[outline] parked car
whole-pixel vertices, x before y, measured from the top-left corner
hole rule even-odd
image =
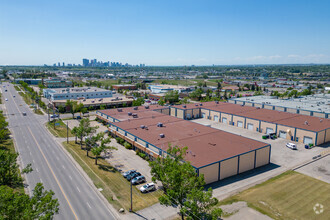
[[[8,101],[8,98],[6,98],[5,101]]]
[[[135,177],[135,178],[131,180],[132,184],[134,185],[146,182],[146,180],[144,176],[137,176],[139,177]]]
[[[76,118],[77,120],[81,119],[81,116],[77,116]]]
[[[291,143],[287,143],[286,146],[287,147],[294,150],[297,150],[297,146],[295,144]]]
[[[148,183],[146,184],[141,187],[140,186],[140,190],[143,194],[144,193],[151,191],[156,190],[156,185],[153,183]]]
[[[60,116],[56,114],[55,114],[54,115],[50,115],[50,118],[55,118]]]
[[[138,171],[134,170],[130,170],[123,173],[124,178],[125,178],[129,175]]]
[[[26,116],[26,112],[23,112],[22,115],[25,116]]]
[[[15,95],[12,96],[15,98]]]
[[[135,172],[131,174],[126,177],[127,180],[130,181],[136,177],[141,176],[141,173],[137,172]]]

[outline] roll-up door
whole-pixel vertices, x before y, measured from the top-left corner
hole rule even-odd
[[[286,135],[288,134],[284,131],[279,131],[279,137],[282,138],[286,139]]]
[[[237,121],[237,127],[243,127],[243,122],[241,121]]]
[[[266,134],[274,133],[274,130],[271,128],[266,128]]]
[[[219,120],[219,118],[216,114],[214,117],[214,121],[218,122]]]
[[[310,137],[304,136],[304,140],[303,138],[304,144],[313,144],[313,139]]]
[[[222,123],[227,123],[227,118],[223,117],[222,119]]]
[[[253,130],[253,126],[254,128],[253,124],[249,123],[248,122],[247,129],[249,130]]]

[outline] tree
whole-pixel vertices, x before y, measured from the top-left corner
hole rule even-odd
[[[178,91],[175,91],[174,90],[167,92],[165,95],[165,101],[170,103],[171,104],[175,103],[179,101],[179,95]]]
[[[78,106],[77,101],[67,100],[65,105],[67,109],[71,113],[73,118],[74,118],[74,114],[77,112]]]
[[[216,198],[212,198],[212,188],[210,187],[207,191],[203,191],[203,187],[199,187],[201,188],[196,188],[191,190],[191,191],[187,196],[187,198],[184,204],[182,211],[187,217],[187,219],[192,219],[196,220],[203,219],[218,219],[221,217],[222,211],[220,208],[213,208],[218,204],[218,200]]]
[[[79,125],[78,127],[74,127],[74,134],[79,137],[80,141],[80,144],[82,150],[82,146],[83,138],[88,135],[96,131],[97,127],[92,127],[90,126],[90,122],[89,118],[85,118],[80,120]]]
[[[197,100],[200,100],[201,98],[202,93],[203,95],[203,90],[200,88],[197,89],[189,94],[190,98]]]
[[[74,127],[71,131],[72,134],[75,135],[75,142],[77,145],[78,128],[79,127]]]
[[[84,116],[87,112],[88,114],[88,109],[86,107],[81,109],[81,112]]]
[[[142,106],[140,105],[144,104],[145,101],[144,98],[140,97],[135,100],[133,100],[132,105],[133,106]]]
[[[100,144],[95,147],[91,148],[92,153],[95,155],[95,165],[97,165],[97,161],[102,152],[106,153],[106,150],[117,150],[117,148],[111,146],[107,146],[105,145],[111,142],[111,141],[109,137],[107,138],[104,137],[104,133],[98,133],[96,137],[96,141],[100,143]]]
[[[151,169],[152,181],[159,181],[162,183],[164,190],[164,194],[158,198],[162,205],[170,206],[174,205],[179,207],[182,219],[184,219],[184,215],[190,210],[187,209],[192,209],[195,204],[185,204],[191,198],[198,198],[202,194],[204,198],[209,196],[209,200],[205,199],[204,203],[200,197],[199,200],[203,202],[203,205],[197,204],[204,208],[201,210],[206,213],[206,209],[216,204],[213,199],[211,203],[211,198],[210,193],[205,195],[201,192],[205,183],[203,175],[197,176],[195,169],[191,166],[189,162],[184,162],[184,157],[187,152],[187,147],[182,148],[169,146],[166,156],[162,158],[160,157],[153,161],[149,163]],[[186,205],[191,205],[186,207]]]
[[[43,183],[37,183],[33,191],[33,194],[31,198],[26,194],[19,192],[17,192],[13,189],[5,185],[0,186],[0,219],[36,219],[52,219],[54,215],[58,213],[59,209],[59,204],[58,199],[53,198],[55,192],[51,191],[44,191]]]
[[[164,99],[162,97],[158,102],[159,105],[163,106],[165,103]]]
[[[1,163],[0,170],[0,185],[6,185],[13,188],[18,186],[22,184],[23,180],[20,173],[19,169],[19,165],[15,162],[17,162],[18,153],[13,153],[7,150],[0,150],[0,165]],[[28,173],[32,171],[31,164],[28,164],[22,171],[22,173]]]

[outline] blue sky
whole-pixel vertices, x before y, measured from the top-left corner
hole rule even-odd
[[[54,1],[42,0],[0,0],[0,65],[35,65],[52,64],[56,62],[75,63],[81,63],[82,58],[94,58],[105,61],[116,61],[133,64],[144,63],[148,65],[197,65],[256,64],[317,63],[330,63],[330,1],[324,0],[204,0],[197,1],[191,0],[153,0],[149,1],[139,0],[93,0],[60,0]]]

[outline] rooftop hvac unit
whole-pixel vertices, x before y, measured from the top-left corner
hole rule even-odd
[[[145,128],[145,125],[141,125],[140,128],[143,129]]]
[[[201,103],[198,105],[202,106],[204,104]]]
[[[157,127],[163,127],[163,123],[159,122],[157,125]]]
[[[260,107],[256,107],[256,109],[260,109]]]
[[[118,112],[122,112],[122,109],[120,108],[117,109]]]
[[[145,109],[149,109],[149,106],[145,106]]]
[[[198,106],[198,104],[195,104],[195,106]]]
[[[186,108],[186,105],[181,106],[184,108]]]
[[[215,101],[216,104],[219,104],[219,101]]]
[[[164,138],[166,136],[163,134],[158,135],[161,137],[159,138]]]
[[[132,113],[130,112],[128,112],[128,116],[132,116]]]
[[[137,106],[132,109],[134,110],[138,110],[138,107]]]
[[[135,113],[132,114],[133,118],[137,118],[139,116]]]

